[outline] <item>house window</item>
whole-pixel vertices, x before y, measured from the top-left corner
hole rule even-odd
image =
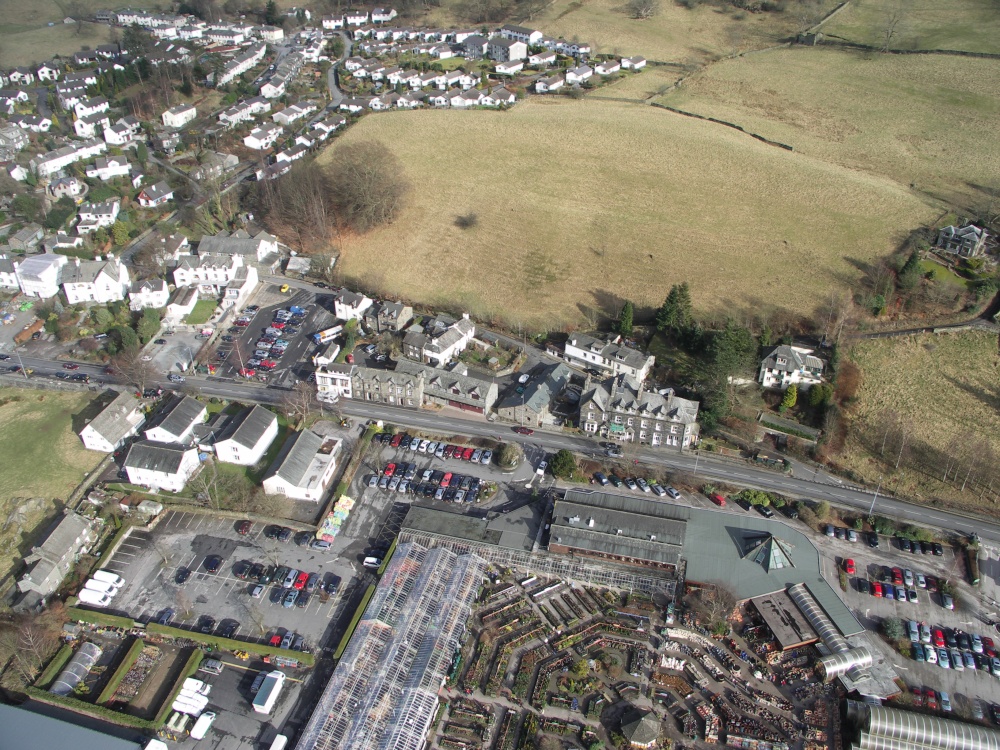
[[[622,424],[622,420],[621,416],[617,415],[616,415],[613,420],[615,424]]]
[[[641,440],[645,440],[646,438],[646,432],[644,431],[640,431],[639,438]]]
[[[646,420],[642,419],[640,423],[641,428],[646,428],[647,426],[647,424]]]
[[[633,418],[629,417],[627,421],[627,425],[631,427],[632,425],[633,427],[634,420]]]

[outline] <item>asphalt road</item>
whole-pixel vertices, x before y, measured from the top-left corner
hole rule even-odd
[[[812,477],[793,477],[767,469],[751,466],[741,461],[698,454],[693,455],[639,448],[634,455],[641,464],[688,472],[697,479],[711,480],[776,492],[789,497],[816,501],[825,500],[834,505],[868,512],[875,500],[874,513],[889,515],[913,524],[940,528],[966,534],[977,532],[985,540],[1000,542],[1000,524],[955,513],[920,506],[880,494],[876,499],[871,491],[850,486],[817,470]],[[340,409],[343,414],[362,419],[378,419],[392,424],[448,434],[455,433],[518,441],[531,451],[567,449],[579,454],[594,457],[604,456],[597,440],[587,437],[537,430],[530,436],[515,434],[510,425],[358,401],[341,403]],[[287,390],[209,377],[187,376],[187,384],[207,395],[242,401],[280,404]],[[20,363],[34,371],[32,377],[51,376],[62,369],[63,362],[22,355]],[[95,382],[115,382],[115,377],[104,374],[101,366],[81,363],[77,372],[90,374]],[[150,384],[172,389],[176,386],[164,379]],[[7,364],[19,364],[16,354]]]

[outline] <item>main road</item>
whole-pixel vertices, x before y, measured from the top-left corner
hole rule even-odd
[[[1000,524],[957,513],[929,508],[880,494],[876,497],[870,490],[849,485],[816,469],[811,477],[795,477],[733,459],[727,459],[703,453],[682,453],[638,447],[630,455],[639,463],[687,473],[695,478],[776,492],[793,499],[824,500],[834,505],[868,513],[873,507],[876,514],[888,515],[915,525],[949,529],[964,534],[976,532],[984,539],[1000,543]],[[510,425],[490,422],[477,418],[410,409],[360,401],[344,401],[337,406],[342,414],[363,419],[371,419],[439,434],[459,434],[514,441],[548,451],[564,449],[589,457],[603,457],[603,450],[594,438],[554,431],[536,430],[530,437],[513,432]],[[241,401],[280,405],[288,392],[284,389],[217,378],[191,375],[187,377],[187,386],[205,395]],[[18,364],[33,371],[31,377],[54,376],[56,372],[65,372],[62,361],[20,355],[16,352],[7,364]],[[85,373],[98,382],[118,382],[98,365],[80,363],[74,373]],[[149,381],[147,387],[156,385],[169,389],[178,386],[163,379]]]

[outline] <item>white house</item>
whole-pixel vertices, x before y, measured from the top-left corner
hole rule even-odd
[[[109,115],[104,112],[99,112],[76,119],[73,124],[76,135],[82,138],[92,138],[96,136],[98,132],[102,133],[105,129],[110,128],[111,123]]]
[[[105,260],[83,261],[76,257],[62,269],[62,285],[69,304],[78,304],[94,302],[103,304],[124,299],[130,285],[129,270],[119,259],[110,254]]]
[[[166,307],[164,317],[164,322],[169,321],[173,324],[179,324],[189,315],[193,312],[195,306],[199,299],[199,286],[177,287],[169,300]]]
[[[366,11],[348,11],[344,16],[344,21],[347,26],[360,26],[369,22],[369,13]]]
[[[522,60],[496,63],[494,70],[498,75],[513,75],[523,70],[524,66],[524,61]]]
[[[199,467],[198,453],[196,448],[188,448],[182,445],[144,441],[138,441],[131,445],[123,465],[129,482],[136,485],[172,492],[180,492]]]
[[[103,153],[107,150],[107,144],[102,140],[93,139],[80,143],[64,146],[52,151],[35,157],[30,160],[29,164],[39,177],[47,177],[76,162],[87,159],[98,154]]]
[[[173,271],[174,284],[178,287],[197,286],[202,289],[209,295],[217,294],[220,289],[229,285],[236,276],[239,269],[244,266],[243,257],[238,255],[223,255],[211,253],[203,253],[197,256],[183,257]]]
[[[317,108],[315,104],[311,102],[303,102],[290,106],[283,110],[272,115],[272,120],[276,123],[283,125],[289,125],[315,111]]]
[[[19,285],[17,275],[17,263],[5,254],[0,254],[0,288],[11,289],[18,289]]]
[[[462,318],[456,321],[437,319],[425,321],[423,325],[414,325],[405,334],[403,340],[403,354],[411,359],[438,367],[443,367],[465,350],[475,334],[475,325],[470,319],[467,313]]]
[[[232,307],[237,311],[242,310],[259,283],[259,275],[256,267],[252,265],[245,265],[238,268],[233,277],[225,287],[221,304],[224,309]]]
[[[106,112],[110,109],[110,105],[108,101],[105,97],[100,96],[81,100],[74,107],[74,112],[77,118],[84,118],[90,115],[102,112]]]
[[[66,265],[68,260],[67,256],[49,253],[27,257],[16,266],[16,273],[20,289],[26,296],[46,299],[54,296],[58,293],[62,268]]]
[[[794,383],[799,389],[807,389],[812,385],[821,383],[824,364],[820,359],[812,355],[813,349],[786,345],[780,345],[771,350],[762,360],[758,377],[758,381],[764,388],[785,390]]]
[[[520,26],[512,25],[505,25],[500,28],[499,33],[501,37],[510,40],[520,41],[527,45],[538,45],[542,40],[544,35],[541,31]]]
[[[55,593],[78,559],[79,554],[89,548],[98,538],[95,522],[78,513],[66,509],[55,526],[51,529],[42,543],[31,547],[30,553],[24,559],[25,564],[29,566],[27,571],[18,582],[18,589],[22,592],[34,592],[44,598]]]
[[[566,343],[564,353],[565,357],[571,364],[584,368],[592,368],[615,374],[625,374],[641,383],[648,375],[655,361],[655,356],[645,354],[622,344],[622,336],[616,336],[607,341],[583,334],[571,334]]]
[[[272,43],[282,41],[284,38],[284,30],[280,27],[270,26],[266,25],[258,28],[258,33],[263,41]]]
[[[645,58],[640,56],[636,56],[631,58],[622,58],[620,64],[622,69],[626,69],[639,70],[645,67],[647,62]]]
[[[266,49],[266,44],[259,43],[252,46],[246,51],[234,58],[225,65],[219,76],[219,79],[215,83],[216,86],[222,86],[231,81],[238,76],[252,68],[263,59]]]
[[[276,415],[258,404],[233,417],[227,422],[214,445],[216,457],[222,462],[248,466],[256,464],[263,456],[278,434],[278,421]]]
[[[160,309],[166,307],[169,297],[169,289],[165,280],[157,278],[133,282],[129,293],[130,309],[134,311],[140,311],[146,308]]]
[[[565,75],[565,79],[566,83],[571,84],[581,83],[590,79],[594,72],[592,68],[586,65],[582,65],[575,68],[566,70]]]
[[[215,235],[202,235],[198,245],[198,254],[239,255],[250,261],[263,262],[268,255],[278,252],[278,239],[263,230],[252,236],[243,229],[230,233],[225,231],[221,231]]]
[[[376,7],[371,10],[370,17],[372,23],[386,23],[397,17],[397,11],[392,8]]]
[[[138,194],[138,201],[140,205],[146,208],[150,208],[159,206],[167,202],[173,198],[173,191],[167,182],[161,181],[145,188]]]
[[[185,104],[181,104],[166,110],[161,117],[164,126],[171,128],[180,128],[197,117],[197,113],[196,109],[193,105]]]
[[[341,399],[353,399],[353,379],[357,371],[357,366],[349,364],[326,364],[319,367],[316,372],[317,398],[325,402],[335,402]]]
[[[123,156],[110,156],[96,159],[93,165],[87,167],[85,172],[86,176],[92,179],[99,179],[105,182],[115,178],[129,175],[132,167],[128,160]]]
[[[115,223],[120,210],[120,199],[110,199],[108,200],[94,203],[90,202],[84,203],[79,208],[78,216],[77,233],[82,235],[91,233],[102,227],[108,227]]]
[[[47,133],[51,128],[52,122],[50,118],[42,117],[35,115],[16,115],[10,118],[10,123],[17,126],[35,133]]]
[[[338,30],[344,28],[344,16],[339,16],[327,15],[322,18],[322,28],[325,30]]]
[[[620,71],[621,69],[621,64],[615,60],[607,60],[595,64],[593,70],[599,75],[604,76],[611,75]]]
[[[257,115],[271,111],[271,104],[266,98],[258,96],[237,103],[218,115],[218,120],[229,127],[232,127],[239,123],[251,120]]]
[[[205,421],[207,417],[207,408],[199,401],[189,396],[185,396],[173,400],[162,408],[148,428],[144,432],[146,439],[155,442],[188,444],[192,439],[195,426]]]
[[[532,66],[543,67],[552,65],[556,62],[557,56],[555,52],[551,51],[545,51],[534,54],[528,56],[528,64]]]
[[[527,59],[528,55],[528,51],[527,44],[521,41],[502,38],[500,37],[494,37],[489,40],[487,48],[487,55],[495,61],[502,62]]]
[[[360,321],[363,317],[366,310],[373,304],[373,300],[362,294],[355,293],[342,287],[333,297],[334,305],[334,313],[337,318],[344,321],[356,320]]]
[[[557,91],[565,85],[565,79],[561,76],[548,77],[550,78],[541,78],[535,81],[534,87],[536,93],[547,93]]]
[[[40,65],[36,71],[39,81],[54,81],[58,80],[61,72],[59,67],[51,62],[47,62]]]
[[[335,438],[320,435],[310,430],[305,430],[294,435],[285,446],[284,455],[280,455],[262,483],[265,494],[282,495],[298,500],[320,502],[323,497],[336,469],[336,460],[341,448],[341,441]]]
[[[115,451],[129,438],[137,434],[145,419],[141,404],[131,392],[125,391],[116,394],[115,398],[78,433],[86,449],[108,453]]]
[[[257,150],[265,150],[270,148],[280,138],[284,131],[283,128],[275,123],[270,123],[262,126],[254,130],[247,136],[243,140],[244,144],[249,148]]]
[[[74,177],[66,177],[51,181],[48,186],[48,191],[51,196],[57,200],[63,197],[69,197],[74,199],[83,192],[83,185],[81,181]]]

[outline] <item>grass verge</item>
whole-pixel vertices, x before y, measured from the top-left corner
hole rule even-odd
[[[127,673],[135,663],[145,645],[144,640],[138,639],[132,643],[122,662],[116,670],[96,700],[97,705],[105,705],[112,699],[119,686]]]
[[[135,626],[135,622],[131,618],[107,614],[108,613],[80,609],[73,607],[68,607],[66,611],[68,616],[74,621],[127,629],[130,629]]]
[[[376,589],[376,584],[371,584],[368,588],[347,629],[340,641],[334,653],[333,658],[337,659],[341,658],[349,643]]]
[[[36,680],[35,685],[40,688],[48,688],[58,675],[72,656],[74,652],[74,647],[67,643],[62,645],[56,654]]]
[[[377,571],[377,575],[381,576],[394,555],[398,542],[399,537],[397,535],[393,540],[382,562]]]

